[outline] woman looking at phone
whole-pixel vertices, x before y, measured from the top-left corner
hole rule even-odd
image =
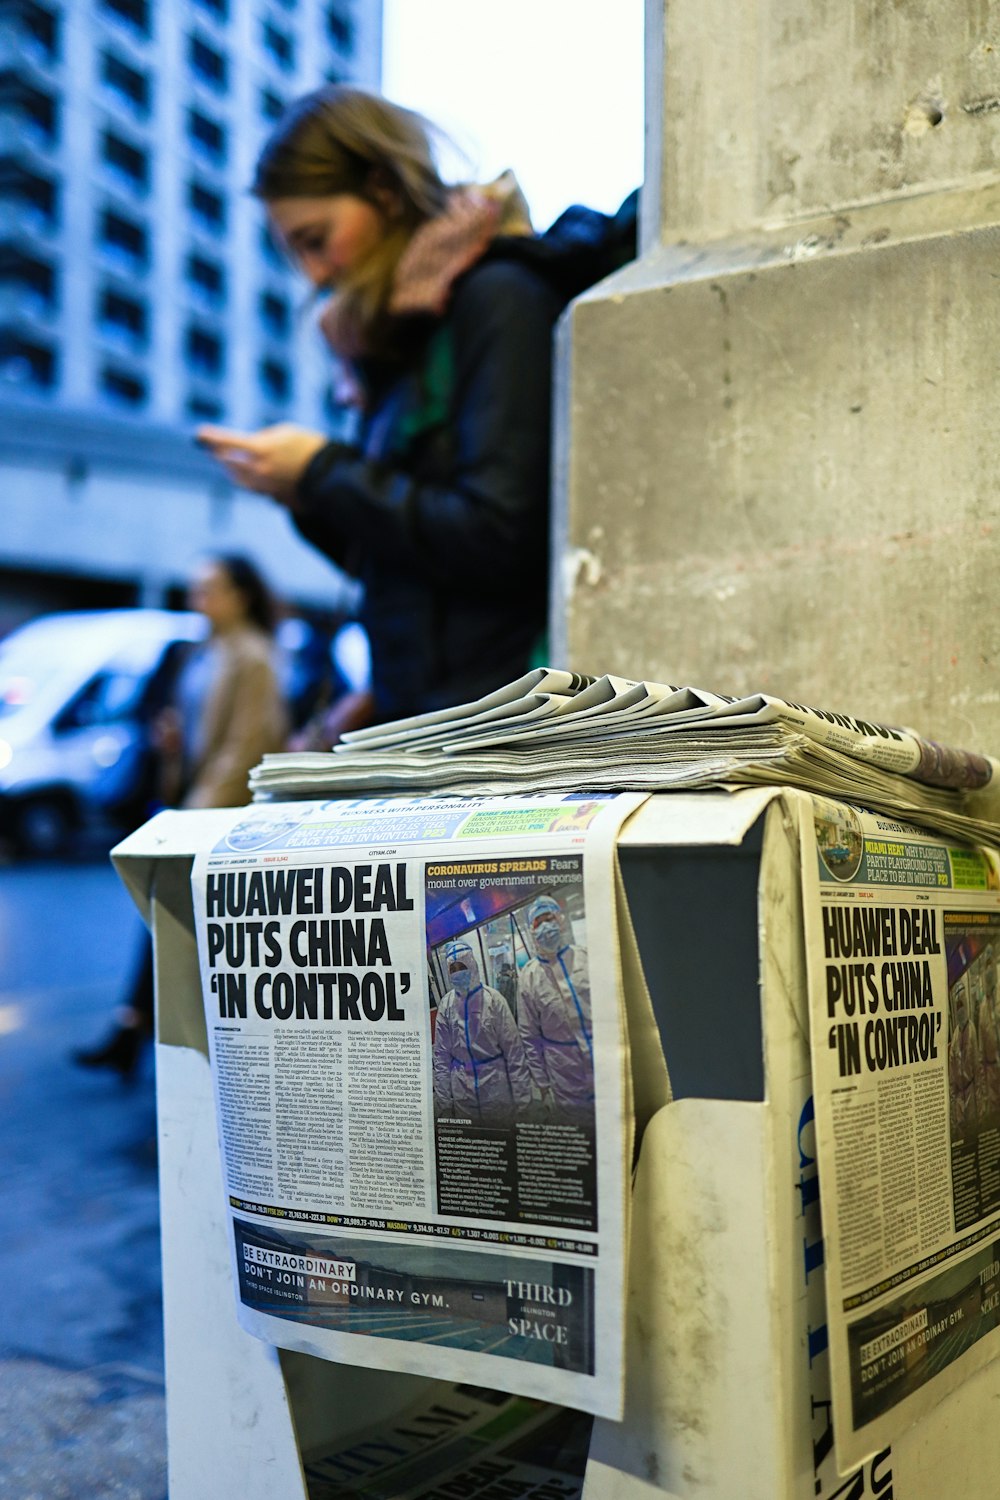
[[[275,233],[316,290],[332,294],[321,323],[332,349],[350,372],[360,406],[359,438],[351,445],[287,423],[247,434],[206,426],[197,433],[236,483],[283,503],[303,536],[365,586],[362,619],[370,640],[376,720],[403,717],[478,697],[527,671],[543,637],[547,608],[552,327],[566,299],[546,279],[522,196],[509,175],[486,188],[445,186],[434,162],[429,124],[411,112],[356,89],[333,85],[293,103],[261,153],[254,184]]]

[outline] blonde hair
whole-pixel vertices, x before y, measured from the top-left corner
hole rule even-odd
[[[289,107],[263,148],[255,170],[253,193],[265,202],[281,198],[316,197],[346,193],[366,199],[384,216],[385,232],[381,243],[338,289],[338,326],[356,351],[383,352],[389,337],[388,303],[397,264],[416,227],[444,210],[448,191],[438,172],[433,144],[437,131],[424,117],[375,95],[349,86],[331,85],[303,96]]]

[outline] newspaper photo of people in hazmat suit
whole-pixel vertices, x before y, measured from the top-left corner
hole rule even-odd
[[[962,1137],[974,1136],[977,1131],[979,1101],[982,1095],[982,1075],[977,1036],[970,1015],[967,977],[963,977],[953,989],[954,1019],[949,1048],[949,1083],[953,1134]]]
[[[518,992],[518,1025],[531,1075],[549,1118],[583,1124],[593,1121],[594,1077],[590,983],[586,949],[575,942],[563,905],[554,895],[541,894],[528,907],[527,922],[535,953],[520,972]]]
[[[980,1114],[986,1124],[995,1126],[1000,1124],[1000,1014],[998,1010],[997,977],[993,945],[987,944],[983,957],[983,994],[978,1013],[977,1037],[982,1077],[982,1096]]]
[[[450,987],[438,1003],[433,1045],[433,1086],[436,1115],[470,1120],[474,1124],[503,1128],[511,1127],[518,1115],[527,1113],[533,1102],[531,1079],[523,1045],[511,1009],[500,991],[482,983],[478,961],[470,944],[460,939],[448,943],[444,955]]]

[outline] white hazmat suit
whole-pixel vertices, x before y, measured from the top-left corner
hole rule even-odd
[[[436,1113],[471,1119],[475,1123],[503,1127],[512,1124],[516,1116],[529,1110],[533,1099],[531,1080],[521,1039],[509,1006],[499,992],[481,983],[478,963],[470,945],[459,940],[448,944],[445,957],[453,986],[438,1004],[433,1049],[433,1080]]]
[[[518,995],[518,1023],[533,1081],[557,1118],[585,1120],[592,1116],[594,1093],[593,1051],[590,984],[586,949],[565,942],[566,918],[556,898],[543,896],[529,907],[528,918],[537,953],[520,971]]]

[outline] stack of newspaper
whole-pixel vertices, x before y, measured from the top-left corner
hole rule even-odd
[[[1000,825],[986,791],[1000,790],[1000,760],[928,741],[910,730],[807,707],[762,693],[736,699],[702,690],[606,676],[597,678],[540,667],[486,697],[464,705],[351,732],[331,752],[270,754],[250,775],[255,800],[409,792],[480,796],[526,793],[699,789],[762,783],[791,785],[865,806],[966,841],[1000,843]]]

